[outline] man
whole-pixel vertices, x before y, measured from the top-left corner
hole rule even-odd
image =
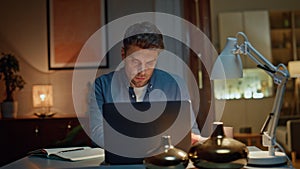
[[[90,119],[91,135],[93,139],[99,146],[103,146],[103,141],[102,106],[104,103],[123,102],[129,101],[131,102],[173,100],[190,100],[189,94],[185,84],[182,79],[169,73],[155,68],[159,54],[164,48],[163,37],[162,35],[156,26],[148,22],[141,22],[143,23],[138,23],[131,26],[127,29],[123,41],[123,47],[121,50],[122,59],[124,63],[124,67],[116,71],[100,76],[95,80],[93,96],[90,100]],[[192,131],[192,143],[198,142],[200,138],[199,131],[196,124]]]

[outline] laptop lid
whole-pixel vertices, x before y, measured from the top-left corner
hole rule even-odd
[[[162,136],[167,135],[171,136],[171,141],[174,146],[188,152],[191,144],[191,108],[190,101],[157,101],[155,102],[139,102],[133,103],[129,102],[107,103],[103,105],[103,121],[104,139],[105,159],[105,163],[112,164],[137,164],[142,163],[145,157],[152,156],[162,152],[162,149],[160,149]]]

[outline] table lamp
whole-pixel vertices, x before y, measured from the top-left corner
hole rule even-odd
[[[34,114],[39,117],[43,118],[46,117],[50,117],[54,115],[56,113],[50,112],[50,109],[53,105],[53,92],[52,85],[34,85],[32,89],[33,103],[33,107],[36,108],[40,108],[40,111],[35,113]]]
[[[248,158],[248,165],[252,165],[267,166],[285,164],[287,160],[287,157],[284,152],[279,152],[275,150],[275,147],[281,147],[276,141],[276,127],[277,127],[281,109],[287,81],[289,77],[289,73],[287,67],[281,63],[277,66],[275,66],[270,62],[255,49],[248,40],[247,36],[242,32],[238,32],[236,37],[228,37],[226,45],[214,64],[212,71],[211,80],[220,79],[242,78],[243,68],[242,63],[240,55],[244,56],[248,56],[253,61],[257,64],[257,67],[262,69],[270,76],[271,76],[274,82],[277,86],[277,90],[273,105],[272,110],[269,114],[261,130],[263,146],[268,147],[268,151],[254,151],[249,153]]]

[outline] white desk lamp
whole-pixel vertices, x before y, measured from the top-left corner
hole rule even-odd
[[[241,78],[243,73],[242,64],[240,55],[248,56],[258,65],[256,66],[266,71],[273,79],[274,83],[278,85],[275,99],[274,101],[272,110],[265,122],[262,128],[262,138],[263,146],[268,147],[268,151],[264,151],[250,152],[248,156],[248,164],[255,165],[275,165],[287,163],[286,162],[287,159],[285,153],[275,151],[275,148],[277,145],[275,132],[277,127],[283,100],[283,98],[286,86],[286,83],[289,77],[289,73],[285,65],[281,63],[277,66],[275,66],[270,62],[252,46],[248,40],[247,36],[243,32],[238,32],[235,38],[231,37],[227,38],[227,42],[225,47],[217,59],[214,65],[212,72],[211,79],[220,79]],[[238,38],[239,36],[243,37],[243,42],[240,44],[238,44]]]

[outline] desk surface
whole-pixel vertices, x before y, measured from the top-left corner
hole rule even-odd
[[[58,160],[32,156],[27,156],[9,164],[2,167],[0,168],[3,169],[55,169],[72,169],[76,168],[91,169],[144,169],[146,168],[142,165],[137,165],[115,166],[100,166],[104,159],[103,157],[75,162]],[[195,167],[190,163],[187,168],[188,169],[195,169]],[[246,165],[245,169],[259,169],[259,167],[247,167]],[[249,147],[249,151],[256,151],[257,148]],[[284,167],[271,168],[274,169],[278,169],[289,168],[286,166],[282,166]]]
[[[142,165],[132,165],[112,166],[105,166],[99,165],[104,161],[103,157],[87,160],[73,162],[69,161],[65,161],[45,158],[33,156],[28,156],[16,161],[9,164],[5,166],[1,167],[1,169],[53,169],[53,168],[57,169],[61,168],[62,169],[73,169],[77,168],[92,169],[144,169],[146,168]],[[193,165],[191,164],[186,168],[190,169],[194,169]]]
[[[40,169],[67,168],[79,168],[94,167],[99,166],[99,165],[103,160],[103,158],[98,158],[87,160],[73,162],[69,161],[57,160],[53,159],[49,159],[41,157],[31,156],[27,156],[9,164],[2,167],[1,169]]]

